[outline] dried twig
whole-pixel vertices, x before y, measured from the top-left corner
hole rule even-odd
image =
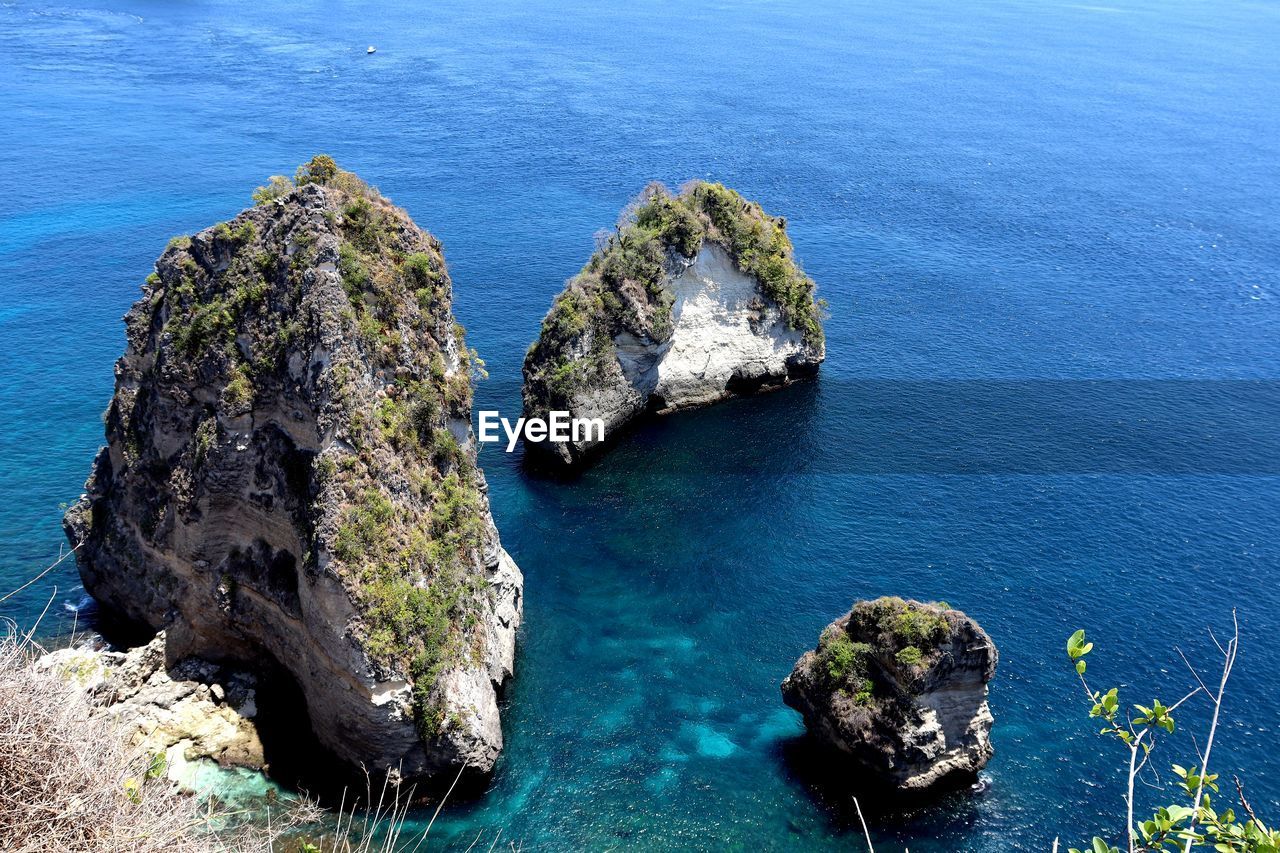
[[[855,796],[853,800],[859,821],[863,830],[869,852],[874,853],[874,849],[869,830],[862,813],[860,807],[857,797]]]
[[[1208,774],[1208,764],[1220,717],[1225,689],[1236,660],[1239,646],[1239,629],[1237,613],[1233,608],[1233,636],[1224,648],[1210,631],[1211,638],[1223,654],[1224,658],[1222,673],[1216,694],[1211,694],[1214,708],[1199,773],[1200,777],[1193,803],[1193,812],[1188,824],[1184,853],[1190,853],[1194,840],[1191,832],[1194,828],[1199,814],[1205,786],[1205,778]]]

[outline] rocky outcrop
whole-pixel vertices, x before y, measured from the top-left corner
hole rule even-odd
[[[239,767],[255,771],[264,769],[263,747],[255,725],[257,680],[253,673],[231,670],[197,659],[187,659],[166,670],[164,632],[160,632],[150,643],[125,652],[97,649],[86,646],[62,649],[43,656],[36,663],[37,670],[52,672],[85,690],[93,713],[107,715],[121,726],[130,744],[149,756],[165,756],[164,767],[173,774],[184,763],[211,760],[224,767]]]
[[[781,685],[784,701],[803,715],[809,733],[852,766],[869,773],[872,780],[902,792],[920,792],[970,778],[987,763],[993,752],[989,734],[993,721],[987,701],[987,685],[997,667],[998,653],[990,638],[973,619],[944,605],[885,598],[857,603],[850,612],[824,629],[817,649],[806,653]]]
[[[96,458],[84,495],[64,520],[87,591],[110,609],[152,629],[165,629],[168,661],[193,657],[280,674],[295,681],[306,703],[296,714],[342,766],[397,770],[411,778],[490,770],[502,745],[496,694],[512,670],[522,599],[521,573],[498,541],[470,428],[472,356],[451,313],[451,285],[438,242],[360,180],[320,156],[298,171],[297,186],[280,177],[254,195],[259,204],[229,222],[171,242],[126,318],[127,349],[116,365],[116,389],[106,416],[107,445]]]
[[[780,386],[815,373],[825,354],[820,305],[814,298],[815,283],[798,268],[782,219],[769,216],[758,206],[719,184],[694,182],[674,196],[659,184],[651,185],[625,213],[614,235],[604,239],[585,268],[559,294],[524,362],[524,416],[546,418],[549,411],[568,411],[573,418],[601,419],[607,438],[645,411],[665,412],[714,402],[732,395]],[[528,443],[533,454],[565,465],[583,460],[600,441],[584,433],[579,441]]]

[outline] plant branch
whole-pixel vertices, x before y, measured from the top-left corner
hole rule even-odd
[[[862,827],[868,848],[870,853],[874,853],[874,849],[871,837],[866,823],[863,817],[857,797],[853,797],[854,804],[856,809],[859,821]]]
[[[1228,643],[1225,649],[1213,638],[1216,645],[1223,651],[1224,661],[1222,673],[1217,692],[1213,698],[1214,709],[1199,774],[1199,782],[1193,804],[1193,811],[1187,829],[1188,836],[1184,848],[1184,853],[1190,853],[1193,841],[1192,833],[1198,817],[1203,797],[1206,777],[1208,773],[1208,764],[1219,720],[1225,689],[1237,656],[1239,641],[1238,616],[1233,608],[1233,637]]]
[[[1253,823],[1260,829],[1264,826],[1257,817],[1250,804],[1245,797],[1242,783],[1239,776],[1233,776],[1234,783],[1236,788],[1239,800],[1243,809]]]
[[[68,557],[75,553],[79,549],[80,544],[77,545],[61,555],[58,559],[22,585],[0,597],[0,603],[6,601],[34,584],[48,574]]]

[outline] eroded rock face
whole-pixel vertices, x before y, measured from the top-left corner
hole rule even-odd
[[[825,354],[819,306],[814,300],[814,284],[795,263],[785,224],[721,185],[693,183],[674,196],[659,185],[650,186],[625,216],[615,235],[602,244],[583,271],[559,295],[524,363],[524,408],[526,417],[545,417],[549,411],[569,411],[574,418],[601,419],[607,438],[645,411],[665,412],[711,403],[736,394],[776,387],[815,373]],[[600,441],[585,439],[573,442],[529,444],[531,452],[555,462],[569,465],[584,459]]]
[[[856,603],[852,611],[825,628],[817,649],[802,656],[781,686],[785,702],[802,713],[809,733],[861,772],[900,791],[917,793],[972,778],[994,754],[989,735],[993,720],[987,700],[987,687],[999,659],[992,640],[972,618],[944,606],[891,598]]]
[[[150,643],[125,652],[80,647],[57,650],[36,661],[37,669],[52,672],[80,686],[89,696],[94,713],[110,716],[124,728],[130,743],[149,755],[165,755],[165,767],[173,772],[184,762],[211,760],[224,767],[239,767],[256,771],[264,768],[263,747],[255,725],[257,680],[252,673],[231,670],[203,661],[188,658],[167,669],[165,665],[165,635],[161,631]]]
[[[306,700],[297,717],[349,768],[396,769],[409,778],[490,770],[502,745],[496,692],[511,672],[522,603],[522,574],[500,545],[470,429],[471,356],[450,310],[451,285],[438,242],[387,201],[324,157],[301,169],[297,189],[280,180],[258,205],[228,222],[170,243],[126,319],[128,347],[116,366],[116,390],[106,417],[106,441],[80,500],[64,519],[87,591],[110,608],[154,629],[165,629],[168,659],[196,658],[253,666],[264,661],[293,678]]]

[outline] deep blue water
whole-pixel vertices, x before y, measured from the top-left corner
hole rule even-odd
[[[1002,650],[992,694],[997,752],[983,790],[872,823],[882,850],[1035,850],[1121,828],[1119,757],[1094,735],[1061,649],[1069,631],[1086,626],[1098,642],[1095,678],[1173,697],[1188,685],[1172,646],[1207,657],[1206,627],[1224,628],[1239,607],[1244,646],[1215,757],[1221,770],[1241,773],[1256,809],[1280,821],[1278,720],[1280,461],[1275,382],[1280,351],[1280,6],[1258,2],[847,2],[472,3],[94,2],[54,6],[24,0],[0,4],[0,336],[0,590],[14,587],[58,554],[60,503],[75,499],[98,444],[126,307],[169,237],[233,216],[255,185],[323,150],[372,181],[444,241],[456,288],[455,308],[494,377],[476,392],[479,406],[516,412],[520,361],[552,296],[589,255],[593,237],[648,180],[720,179],[788,218],[798,254],[830,303],[827,362],[817,383],[670,419],[636,432],[578,481],[533,479],[499,449],[482,454],[503,539],[526,573],[526,626],[505,720],[508,747],[488,795],[445,811],[432,836],[464,848],[481,832],[538,849],[672,848],[815,849],[857,847],[859,834],[796,762],[798,718],[781,704],[777,684],[822,627],[860,597],[889,593],[946,600],[978,617]],[[67,563],[54,572],[53,629],[82,594]],[[0,605],[0,612],[30,623],[53,593],[47,584]],[[1191,763],[1185,739],[1164,746],[1156,764]]]

